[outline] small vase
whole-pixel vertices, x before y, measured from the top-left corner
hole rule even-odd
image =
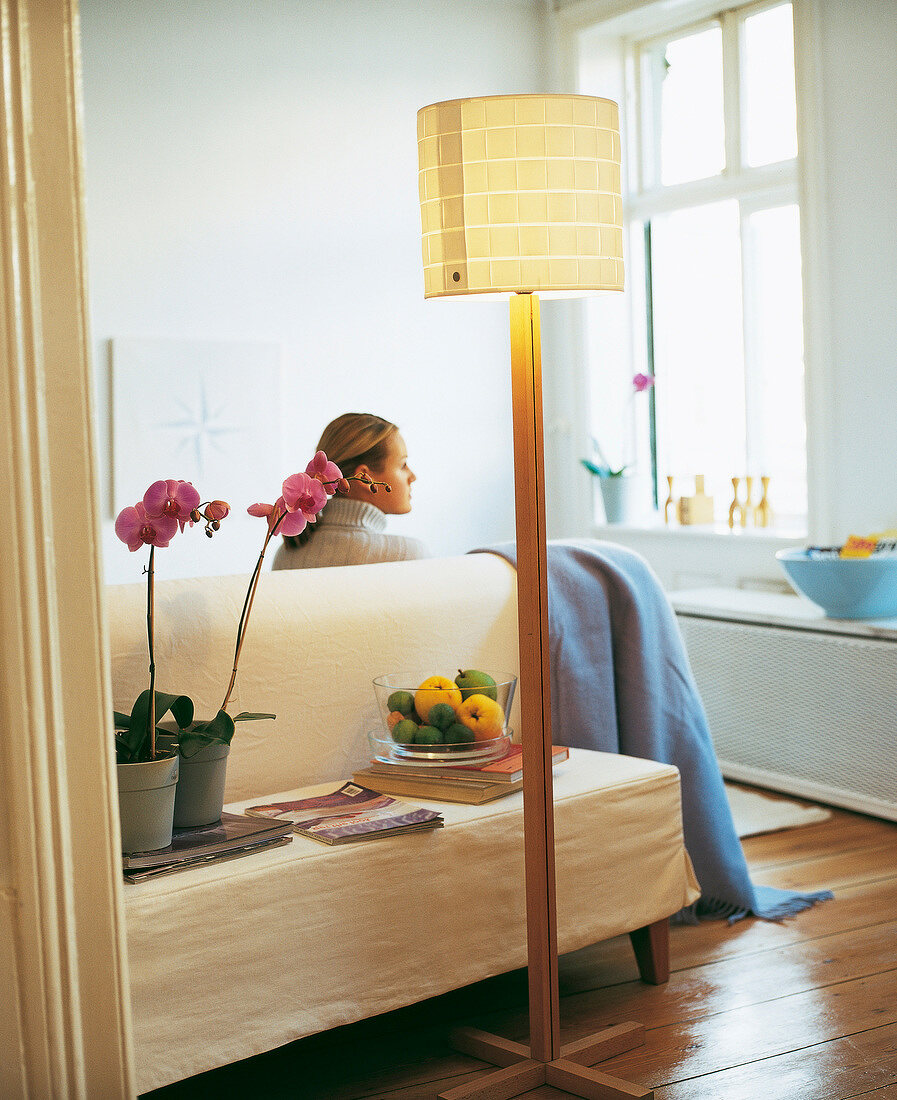
[[[179,768],[179,759],[176,753],[162,749],[155,760],[145,762],[117,764],[118,791],[122,841],[121,846],[124,853],[155,851],[169,846],[172,840],[175,794]]]
[[[196,827],[215,823],[221,819],[228,757],[230,750],[230,744],[212,743],[203,746],[191,756],[180,755],[180,770],[177,784],[174,811],[174,826],[178,828],[185,827]]]
[[[639,511],[639,498],[640,478],[624,475],[599,478],[606,523],[611,524],[626,523],[637,518]]]

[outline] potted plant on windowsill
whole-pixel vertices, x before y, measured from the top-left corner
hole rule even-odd
[[[628,522],[639,510],[639,484],[632,472],[632,463],[624,463],[615,466],[608,462],[598,440],[593,437],[592,442],[594,455],[592,459],[581,459],[581,464],[599,481],[606,522],[612,524]],[[654,384],[654,376],[637,373],[633,378],[631,400],[638,394],[648,391]]]

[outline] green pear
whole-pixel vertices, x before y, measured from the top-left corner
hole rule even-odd
[[[461,690],[462,700],[466,700],[471,694],[482,694],[493,700],[497,700],[496,681],[487,673],[474,669],[460,670],[455,679],[456,686]]]

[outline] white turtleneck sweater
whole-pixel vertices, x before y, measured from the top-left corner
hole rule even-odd
[[[283,541],[274,558],[272,569],[308,568],[365,564],[426,558],[431,556],[424,543],[418,539],[386,533],[387,516],[375,506],[367,502],[335,496],[330,499],[317,519],[314,532],[303,546],[291,546]]]

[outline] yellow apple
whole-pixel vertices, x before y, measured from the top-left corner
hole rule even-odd
[[[414,696],[414,707],[423,723],[427,723],[430,709],[440,702],[450,705],[455,711],[462,701],[461,691],[451,679],[439,676],[431,676],[422,682],[417,689]]]
[[[503,732],[505,717],[502,707],[494,700],[483,694],[477,693],[470,696],[460,704],[456,712],[458,721],[472,731],[476,741],[491,740],[500,736]]]

